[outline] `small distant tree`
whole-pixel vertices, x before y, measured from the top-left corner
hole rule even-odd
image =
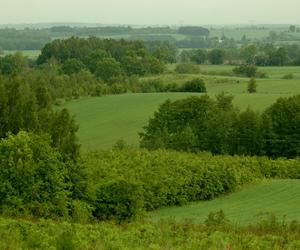
[[[294,78],[294,75],[291,73],[287,73],[289,74],[285,74],[282,78],[283,79],[289,80]]]
[[[175,69],[175,72],[181,74],[196,74],[200,72],[200,71],[197,65],[196,65],[192,63],[180,63],[182,64],[178,64]]]
[[[85,66],[84,65],[79,59],[73,58],[71,59],[66,60],[62,67],[63,72],[68,75],[74,74],[79,72],[84,69]]]
[[[216,94],[217,105],[219,109],[226,111],[232,110],[234,106],[233,107],[233,102],[234,96],[232,95],[228,95],[224,92],[221,93],[217,95]]]
[[[118,150],[122,150],[128,147],[128,146],[125,140],[123,139],[118,139],[114,145],[113,144],[113,149]]]
[[[282,156],[290,158],[296,157],[300,155],[300,95],[292,97],[286,98],[280,98],[270,107],[265,111],[263,116],[264,134],[264,138],[269,138],[271,139],[266,145],[265,151],[268,156]]]
[[[281,47],[280,48],[272,50],[271,50],[269,54],[270,58],[270,65],[275,66],[282,66],[286,65],[289,61],[289,60],[286,48]]]
[[[200,50],[196,50],[193,54],[192,59],[191,57],[192,61],[193,61],[198,64],[202,64],[205,63],[206,59],[207,61],[207,52],[205,50],[199,49]]]
[[[289,28],[289,31],[294,33],[295,31],[296,33],[296,26],[295,25],[291,25]]]
[[[257,54],[257,49],[255,45],[250,45],[246,47],[241,49],[241,57],[245,62],[249,64],[253,64],[255,60],[256,52]]]
[[[251,78],[248,84],[248,92],[251,93],[256,93],[257,91],[257,85],[256,80],[255,78]]]
[[[237,75],[247,76],[248,77],[252,77],[256,76],[257,71],[257,67],[255,65],[251,65],[243,64],[243,65],[236,67],[233,69],[233,73]]]
[[[161,74],[163,73],[165,69],[165,65],[164,65],[163,61],[161,61],[155,57],[153,56],[148,56],[144,61],[144,63],[147,63],[148,73],[155,74]]]
[[[185,83],[182,87],[181,90],[184,92],[195,92],[204,93],[206,92],[205,81],[204,83],[203,79],[195,78],[197,79],[194,79]]]
[[[209,61],[212,63],[210,64],[219,65],[224,63],[225,51],[221,49],[213,49],[208,55]]]
[[[93,51],[84,58],[84,62],[85,64],[92,73],[94,73],[95,72],[97,67],[97,63],[101,61],[105,58],[111,58],[111,56],[107,51],[100,49],[98,49]]]
[[[104,58],[103,60],[97,63],[95,74],[99,77],[106,82],[108,82],[112,77],[116,77],[121,75],[122,73],[120,65],[120,63],[113,58]]]
[[[7,75],[11,75],[20,73],[28,69],[28,59],[21,54],[23,53],[18,52],[13,55],[8,55],[2,58],[0,58],[0,74]]]

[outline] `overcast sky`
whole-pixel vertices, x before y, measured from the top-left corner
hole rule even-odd
[[[247,24],[251,23],[258,24],[290,24],[295,23],[300,24],[300,0],[0,0],[0,24],[17,23],[63,22],[85,22],[109,24],[168,24],[166,25],[191,24],[197,25],[204,24]]]

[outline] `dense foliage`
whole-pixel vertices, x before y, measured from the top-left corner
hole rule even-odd
[[[51,41],[51,35],[47,32],[39,30],[29,29],[19,30],[12,28],[6,28],[4,29],[0,29],[0,47],[1,47],[6,50],[37,50],[42,48],[47,42]]]
[[[123,150],[104,151],[89,153],[84,156],[84,166],[90,173],[89,182],[93,191],[91,195],[94,200],[92,204],[94,208],[93,216],[99,219],[110,219],[114,218],[120,221],[126,220],[138,216],[143,212],[167,206],[182,205],[190,201],[209,200],[223,194],[231,192],[243,185],[262,178],[288,178],[295,179],[300,178],[299,160],[270,160],[266,158],[219,156],[213,156],[209,154],[200,154],[182,153],[163,150],[154,151],[123,149]]]
[[[233,71],[236,75],[239,75],[249,77],[255,77],[257,73],[257,69],[258,70],[256,66],[252,65],[248,65],[244,64],[234,68]]]
[[[68,215],[69,195],[67,184],[67,167],[58,151],[50,146],[50,139],[45,136],[42,137],[21,132],[15,136],[11,135],[6,139],[0,141],[0,208],[1,214],[18,215],[31,215],[37,217],[59,217]]]
[[[300,119],[300,96],[280,99],[262,114],[256,113],[248,108],[246,111],[241,112],[234,108],[232,104],[232,97],[221,94],[214,100],[208,96],[192,97],[186,99],[174,101],[169,100],[162,104],[159,109],[151,119],[141,135],[141,146],[150,149],[164,148],[188,151],[210,151],[215,154],[264,155],[272,157],[297,157],[300,153],[300,134],[299,129]],[[250,92],[256,91],[255,82],[253,78],[250,82]]]
[[[206,92],[205,82],[202,80],[204,79],[196,78],[190,81],[185,82],[181,88],[181,91],[184,92],[192,92],[197,93],[195,92],[204,93]]]
[[[265,42],[260,43],[248,44],[240,48],[236,46],[226,47],[221,47],[216,44],[213,46],[214,50],[205,49],[207,47],[199,47],[204,49],[183,50],[180,55],[180,60],[188,61],[192,61],[198,64],[203,64],[207,63],[216,64],[221,64],[225,63],[234,64],[242,64],[236,73],[244,75],[251,69],[251,73],[256,68],[251,65],[260,66],[279,66],[300,65],[300,47],[297,43],[293,44],[283,44],[279,46],[271,43]],[[248,64],[248,68],[244,67]],[[194,48],[200,48],[198,47],[191,47]]]
[[[113,78],[117,77],[123,74],[128,76],[133,75],[158,74],[164,72],[164,62],[159,59],[160,55],[155,53],[153,54],[148,50],[142,42],[136,41],[117,40],[109,39],[101,39],[93,37],[86,39],[71,37],[73,38],[62,40],[56,40],[48,44],[42,49],[42,53],[37,60],[38,64],[43,64],[53,57],[66,68],[69,69],[64,73],[72,73],[77,72],[83,69],[87,69],[92,73],[96,75],[106,82]]]
[[[289,223],[280,221],[273,217],[263,219],[259,222],[248,226],[238,227],[228,222],[221,212],[210,215],[204,223],[200,224],[196,224],[189,221],[181,222],[177,222],[172,220],[159,222],[144,221],[127,224],[121,226],[110,223],[103,223],[91,225],[85,225],[69,223],[58,223],[51,221],[41,221],[35,222],[21,221],[10,219],[0,219],[0,249],[40,249],[44,250],[57,249],[66,249],[70,250],[81,249],[95,249],[103,250],[120,249],[143,250],[154,249],[161,250],[165,249],[184,250],[229,249],[298,249],[300,246],[299,240],[300,225],[296,222]]]
[[[51,97],[46,86],[43,85],[43,82],[35,82],[31,85],[24,82],[22,78],[16,77],[12,77],[8,78],[0,78],[0,138],[6,137],[7,133],[17,134],[21,130],[37,133],[48,133],[51,138],[51,142],[54,147],[58,148],[64,158],[74,160],[78,157],[79,151],[79,147],[76,135],[78,128],[73,118],[66,109],[58,110],[54,110],[52,106]]]
[[[243,185],[264,178],[288,178],[295,179],[300,178],[299,160],[270,160],[265,158],[221,156],[217,157],[209,154],[197,154],[173,152],[164,150],[154,151],[128,149],[87,153],[83,154],[81,159],[78,163],[66,161],[55,147],[51,145],[50,137],[45,135],[38,136],[21,132],[15,136],[11,136],[1,141],[0,146],[1,155],[0,160],[0,190],[1,202],[0,207],[2,214],[24,216],[55,218],[60,217],[71,218],[80,222],[87,222],[92,219],[103,220],[113,219],[120,222],[132,219],[141,216],[144,212],[166,206],[183,205],[190,201],[209,200],[224,194],[232,192]]]

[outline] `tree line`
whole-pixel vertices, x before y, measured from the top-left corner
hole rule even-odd
[[[241,39],[235,39],[228,37],[225,34],[212,36],[211,34],[214,28],[207,28],[199,26],[183,26],[174,28],[169,26],[161,27],[146,27],[116,26],[94,27],[74,27],[66,25],[56,26],[48,28],[39,27],[35,28],[29,28],[29,27],[21,29],[11,28],[4,28],[0,29],[0,47],[4,50],[39,50],[44,47],[45,44],[50,42],[56,38],[69,38],[73,36],[84,37],[95,37],[122,36],[126,37],[130,40],[141,40],[145,42],[150,41],[166,41],[179,48],[237,48],[248,45],[254,42],[260,42],[264,44],[292,41],[299,41],[299,36],[295,35],[299,31],[299,27],[292,25],[285,30],[276,31],[278,30],[271,31],[268,37],[262,39],[252,38],[253,39],[247,38],[245,34]],[[180,35],[184,39],[177,39],[175,35]],[[256,29],[264,29],[263,27]]]
[[[144,131],[140,133],[141,139],[141,146],[150,150],[161,148],[193,152],[208,151],[214,154],[247,155],[265,155],[271,157],[285,157],[292,158],[300,155],[300,133],[299,126],[300,122],[299,118],[300,110],[300,96],[296,96],[288,98],[281,98],[262,113],[255,112],[249,108],[244,111],[240,111],[234,107],[232,103],[233,97],[224,94],[220,94],[213,99],[206,95],[199,97],[190,97],[182,100],[172,101],[168,100],[159,107],[159,109],[149,121],[147,126],[144,127]]]
[[[271,43],[258,44],[253,44],[245,46],[241,48],[232,48],[230,49],[218,48],[211,50],[200,49],[194,50],[186,50],[182,51],[179,57],[179,61],[184,62],[193,62],[197,64],[205,64],[209,63],[214,64],[247,64],[259,66],[293,66],[291,65],[300,66],[300,45],[296,44],[289,44],[277,46]]]

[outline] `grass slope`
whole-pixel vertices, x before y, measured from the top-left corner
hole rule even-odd
[[[88,98],[72,101],[65,106],[76,116],[76,120],[80,126],[78,135],[84,148],[92,149],[99,148],[107,148],[112,146],[117,140],[122,139],[131,145],[138,145],[139,138],[138,134],[147,123],[150,118],[158,108],[161,103],[168,99],[174,100],[187,97],[193,95],[198,95],[200,94],[182,93],[155,93],[151,94],[129,94],[109,96],[94,98]],[[288,95],[272,94],[257,94],[251,95],[242,93],[235,95],[234,103],[242,109],[246,109],[249,105],[254,109],[261,110],[276,101],[277,98]]]
[[[158,93],[156,94],[131,94],[107,96],[96,98],[92,98],[82,99],[68,103],[67,107],[76,117],[77,121],[80,125],[79,136],[81,142],[85,148],[104,148],[111,147],[118,139],[124,139],[128,144],[138,145],[138,134],[146,124],[148,120],[158,108],[159,104],[163,102],[167,99],[178,99],[188,96],[188,94],[182,93],[175,93],[171,94],[167,93]]]
[[[275,215],[281,220],[284,216],[287,221],[294,220],[300,220],[300,195],[299,191],[300,187],[300,180],[273,180],[271,181],[265,181],[261,183],[252,185],[245,187],[241,190],[227,196],[224,196],[211,201],[193,203],[187,206],[161,209],[151,213],[149,215],[153,220],[157,220],[171,218],[178,220],[191,219],[196,222],[203,222],[209,213],[223,210],[228,219],[235,223],[242,224],[248,224],[257,221],[262,214],[270,213]]]
[[[94,98],[85,98],[67,103],[66,106],[75,116],[80,126],[79,134],[80,140],[84,147],[90,149],[111,147],[118,139],[123,139],[129,144],[134,146],[138,145],[139,138],[138,134],[147,123],[149,118],[152,117],[158,106],[168,98],[173,100],[183,98],[192,95],[198,95],[200,94],[182,93],[152,93],[148,94],[129,94],[109,96]],[[236,77],[215,75],[192,75],[165,74],[158,76],[144,78],[141,80],[160,79],[164,84],[175,83],[181,84],[196,77],[202,77],[205,81],[209,95],[214,96],[221,92],[231,93],[235,96],[234,103],[242,110],[246,109],[248,106],[260,112],[273,103],[280,97],[285,97],[297,94],[300,94],[300,67],[266,67],[261,69],[268,73],[269,78],[256,80],[258,85],[256,94],[249,94],[246,92],[249,79]],[[199,68],[206,72],[231,72],[233,66],[222,65],[218,66],[206,65],[201,65]],[[280,78],[287,73],[293,73],[295,78],[291,80],[285,80]]]
[[[15,50],[5,50],[4,53],[4,55],[9,55],[17,53],[17,52],[21,52],[22,54],[23,55],[31,59],[36,59],[41,53],[41,51],[39,50],[23,50],[19,51]]]

